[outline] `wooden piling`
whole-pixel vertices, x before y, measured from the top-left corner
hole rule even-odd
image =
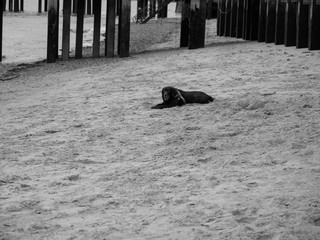
[[[191,0],[190,9],[190,20],[189,39],[188,48],[191,49],[201,48],[204,47],[205,41],[205,35],[206,13],[206,0]]]
[[[225,23],[224,28],[225,26],[224,35],[225,36],[227,37],[230,36],[230,29],[231,23],[230,25],[231,15],[231,0],[225,0],[224,2],[226,11],[225,12]]]
[[[130,37],[130,20],[131,4],[131,0],[121,0],[120,7],[121,10],[119,16],[119,20],[118,49],[118,53],[119,57],[129,57]]]
[[[266,25],[266,7],[267,3],[266,0],[260,0],[259,10],[259,14],[258,31],[258,42],[263,42],[265,41]]]
[[[276,9],[276,1],[274,0],[267,0],[266,19],[266,37],[265,41],[266,43],[270,43],[275,41],[275,27]]]
[[[94,27],[93,46],[93,57],[97,58],[100,57],[100,40],[101,22],[101,0],[95,0],[94,7]]]
[[[226,11],[225,6],[225,2],[222,0],[218,0],[218,11],[217,30],[217,34],[218,36],[222,36],[224,35],[225,27],[225,13]]]
[[[38,13],[41,13],[42,11],[42,0],[38,0]]]
[[[150,0],[150,15],[153,15],[156,10],[156,0]]]
[[[297,3],[297,23],[296,42],[296,47],[299,48],[307,48],[308,46],[308,23],[309,7],[310,1],[308,0],[298,0]]]
[[[190,8],[190,0],[183,0],[182,3],[181,22],[180,41],[180,47],[186,47],[188,46],[189,38],[189,26]]]
[[[230,36],[232,37],[236,37],[236,29],[237,25],[236,27],[237,19],[237,0],[231,0],[231,8],[230,25]]]
[[[163,7],[160,11],[158,15],[158,18],[167,18],[168,6],[166,5],[167,6],[163,6]],[[163,4],[164,0],[158,0],[158,4],[161,5]]]
[[[142,15],[143,14],[142,9],[143,11],[143,6],[144,0],[137,0],[137,16],[139,19],[140,15]]]
[[[49,0],[48,7],[48,29],[47,50],[47,62],[50,63],[56,62],[57,56],[58,42],[57,40],[59,28],[58,19],[59,18],[58,11],[59,4],[58,3],[59,0]]]
[[[0,3],[0,62],[2,62],[2,50],[3,34],[3,14],[4,8],[5,10],[4,4]]]
[[[108,57],[114,57],[115,49],[115,28],[116,8],[116,1],[118,0],[108,0],[107,3],[107,14],[106,23],[105,50],[105,56]]]
[[[75,58],[78,58],[76,59],[82,58],[83,40],[83,34],[84,16],[85,0],[78,0],[77,13],[77,17],[76,36],[76,41]]]
[[[55,54],[56,52],[56,57],[58,60],[59,46],[59,8],[60,10],[59,0],[57,0],[57,21],[56,19],[57,24],[56,39],[57,40],[55,40],[57,44],[56,45]]]
[[[236,33],[236,37],[238,38],[242,38],[243,22],[243,7],[244,5],[243,0],[237,0],[237,14]]]
[[[121,9],[120,8],[121,4],[121,0],[116,0],[116,15],[119,16],[120,14]]]
[[[24,11],[24,0],[20,0],[20,11]],[[5,0],[4,2],[6,2]]]
[[[196,2],[193,0],[191,0],[190,13],[190,19],[189,38],[188,49],[195,49],[198,47],[197,40],[197,21],[199,21],[199,10],[198,6],[200,5],[193,4]]]
[[[248,6],[249,0],[243,0],[243,17],[242,34],[242,38],[244,39],[248,39],[248,35],[249,35],[247,30],[248,28]]]
[[[204,48],[205,46],[205,37],[206,19],[207,5],[207,1],[205,0],[200,0],[200,1],[199,20],[197,24],[198,32],[198,48]]]
[[[206,15],[207,19],[212,19],[213,18],[212,14],[213,4],[213,0],[208,0],[207,11],[207,17]]]
[[[144,18],[148,16],[148,0],[142,0],[142,10],[141,14],[142,12],[142,17]]]
[[[48,6],[48,0],[45,0],[44,3],[44,12],[47,12]],[[22,1],[23,1],[24,0],[22,0]]]
[[[9,0],[9,5],[8,9],[9,11],[13,11],[13,0]]]
[[[14,12],[19,12],[20,8],[19,10],[19,0],[14,0]]]
[[[286,4],[285,19],[284,41],[284,45],[287,46],[295,46],[296,44],[296,18],[297,14],[296,7],[296,0],[287,0]]]
[[[311,50],[316,50],[320,49],[320,30],[319,32],[320,26],[320,4],[319,0],[311,0],[310,3],[309,25],[308,44],[308,49]]]
[[[92,13],[92,4],[91,0],[87,0],[87,15],[91,15]]]
[[[219,4],[219,0],[217,0],[218,7],[217,8],[217,15],[216,30],[217,28],[216,32],[217,36],[220,36],[220,15]]]
[[[6,11],[6,0],[2,0],[2,12],[5,11]]]
[[[275,32],[275,44],[284,44],[284,32],[285,20],[285,16],[286,0],[276,0],[276,13]]]
[[[72,11],[73,13],[77,13],[78,4],[78,0],[73,0],[72,8],[73,10]]]
[[[259,39],[258,38],[258,32],[259,14],[259,5],[260,1],[258,0],[251,0],[249,8],[250,20],[250,33],[249,38],[251,41]]]
[[[69,59],[70,43],[70,29],[71,11],[71,0],[64,0],[63,3],[63,26],[62,45],[62,59],[63,61],[67,61]]]

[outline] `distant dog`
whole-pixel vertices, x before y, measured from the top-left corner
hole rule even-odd
[[[210,96],[203,92],[197,91],[183,91],[179,89],[173,87],[167,86],[162,89],[162,93],[163,103],[153,106],[152,109],[158,109],[169,108],[177,106],[181,106],[188,103],[195,103],[206,104],[211,102],[214,101],[214,98]]]

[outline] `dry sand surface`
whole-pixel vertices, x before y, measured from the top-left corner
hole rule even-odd
[[[132,55],[128,58],[74,60],[52,64],[43,63],[17,67],[7,74],[17,74],[15,79],[0,82],[0,239],[193,239],[320,240],[320,52],[214,36],[212,26],[207,34],[211,42],[203,49],[194,50],[180,49],[151,51]],[[217,98],[213,103],[202,105],[195,104],[161,110],[150,110],[151,106],[161,102],[160,90],[168,84],[186,90],[201,90]],[[179,32],[173,31],[163,44],[150,45],[147,49],[167,48],[177,43]]]

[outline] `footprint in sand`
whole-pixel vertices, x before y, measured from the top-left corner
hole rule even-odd
[[[318,218],[315,220],[314,219],[314,224],[315,226],[319,226],[320,228],[320,217]]]

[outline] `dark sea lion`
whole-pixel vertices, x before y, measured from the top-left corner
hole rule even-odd
[[[167,86],[162,89],[162,93],[163,103],[153,106],[152,109],[158,109],[169,108],[177,106],[181,106],[185,104],[191,103],[195,103],[206,104],[211,102],[214,101],[214,98],[201,91],[184,91],[173,87]]]

